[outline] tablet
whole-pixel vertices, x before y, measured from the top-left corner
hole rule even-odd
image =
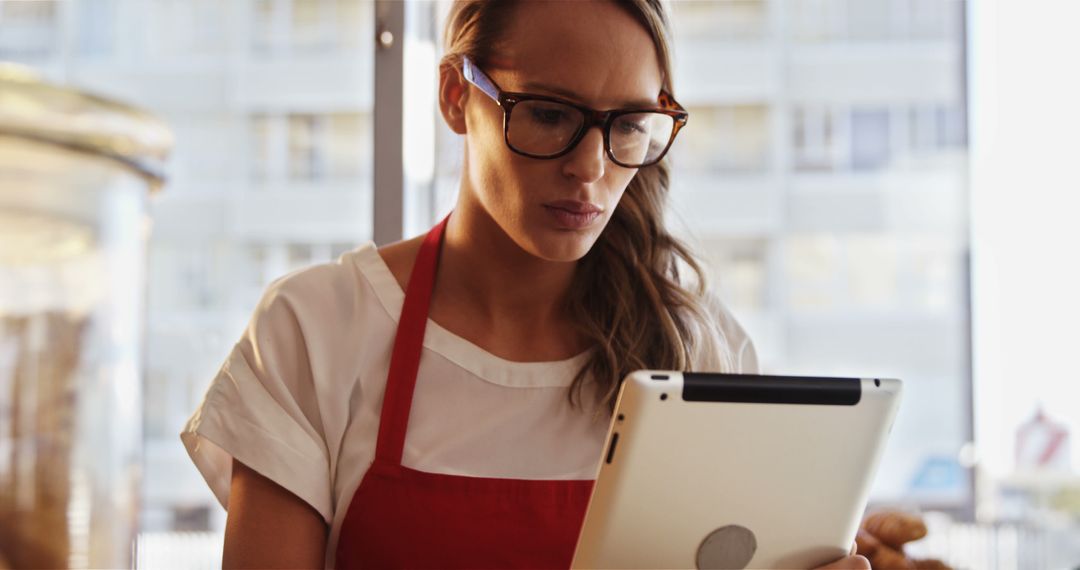
[[[640,371],[630,374],[623,383],[572,564],[576,568],[814,568],[849,554],[866,506],[871,484],[899,405],[902,384],[899,380]]]

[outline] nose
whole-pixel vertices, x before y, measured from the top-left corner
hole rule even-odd
[[[605,172],[605,162],[607,158],[604,147],[603,132],[599,126],[594,126],[588,130],[578,144],[566,157],[563,170],[566,175],[574,177],[585,183],[592,183],[602,178]]]

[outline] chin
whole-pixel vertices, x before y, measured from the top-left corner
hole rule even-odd
[[[596,242],[600,231],[590,231],[586,232],[578,231],[554,230],[548,229],[540,235],[533,237],[530,250],[532,254],[542,259],[555,262],[574,262],[580,260],[589,252]]]

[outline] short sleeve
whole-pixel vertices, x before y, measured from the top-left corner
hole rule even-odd
[[[193,461],[222,505],[227,509],[233,457],[312,505],[329,523],[333,515],[329,453],[321,423],[308,348],[314,340],[305,336],[299,307],[303,306],[303,289],[294,278],[287,276],[276,280],[267,288],[242,336],[233,348],[210,385],[202,402],[182,430],[181,439]]]
[[[704,298],[704,306],[709,316],[715,319],[699,345],[695,368],[704,371],[717,371],[747,374],[760,374],[760,368],[757,353],[752,339],[734,315],[713,291],[707,291]]]

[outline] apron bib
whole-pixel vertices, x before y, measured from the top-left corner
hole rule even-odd
[[[381,414],[375,458],[352,497],[340,531],[336,552],[336,566],[342,568],[569,568],[594,483],[590,480],[536,480],[475,477],[423,472],[401,465],[404,444],[439,255],[448,217],[429,232],[419,251],[409,281],[395,339]]]

